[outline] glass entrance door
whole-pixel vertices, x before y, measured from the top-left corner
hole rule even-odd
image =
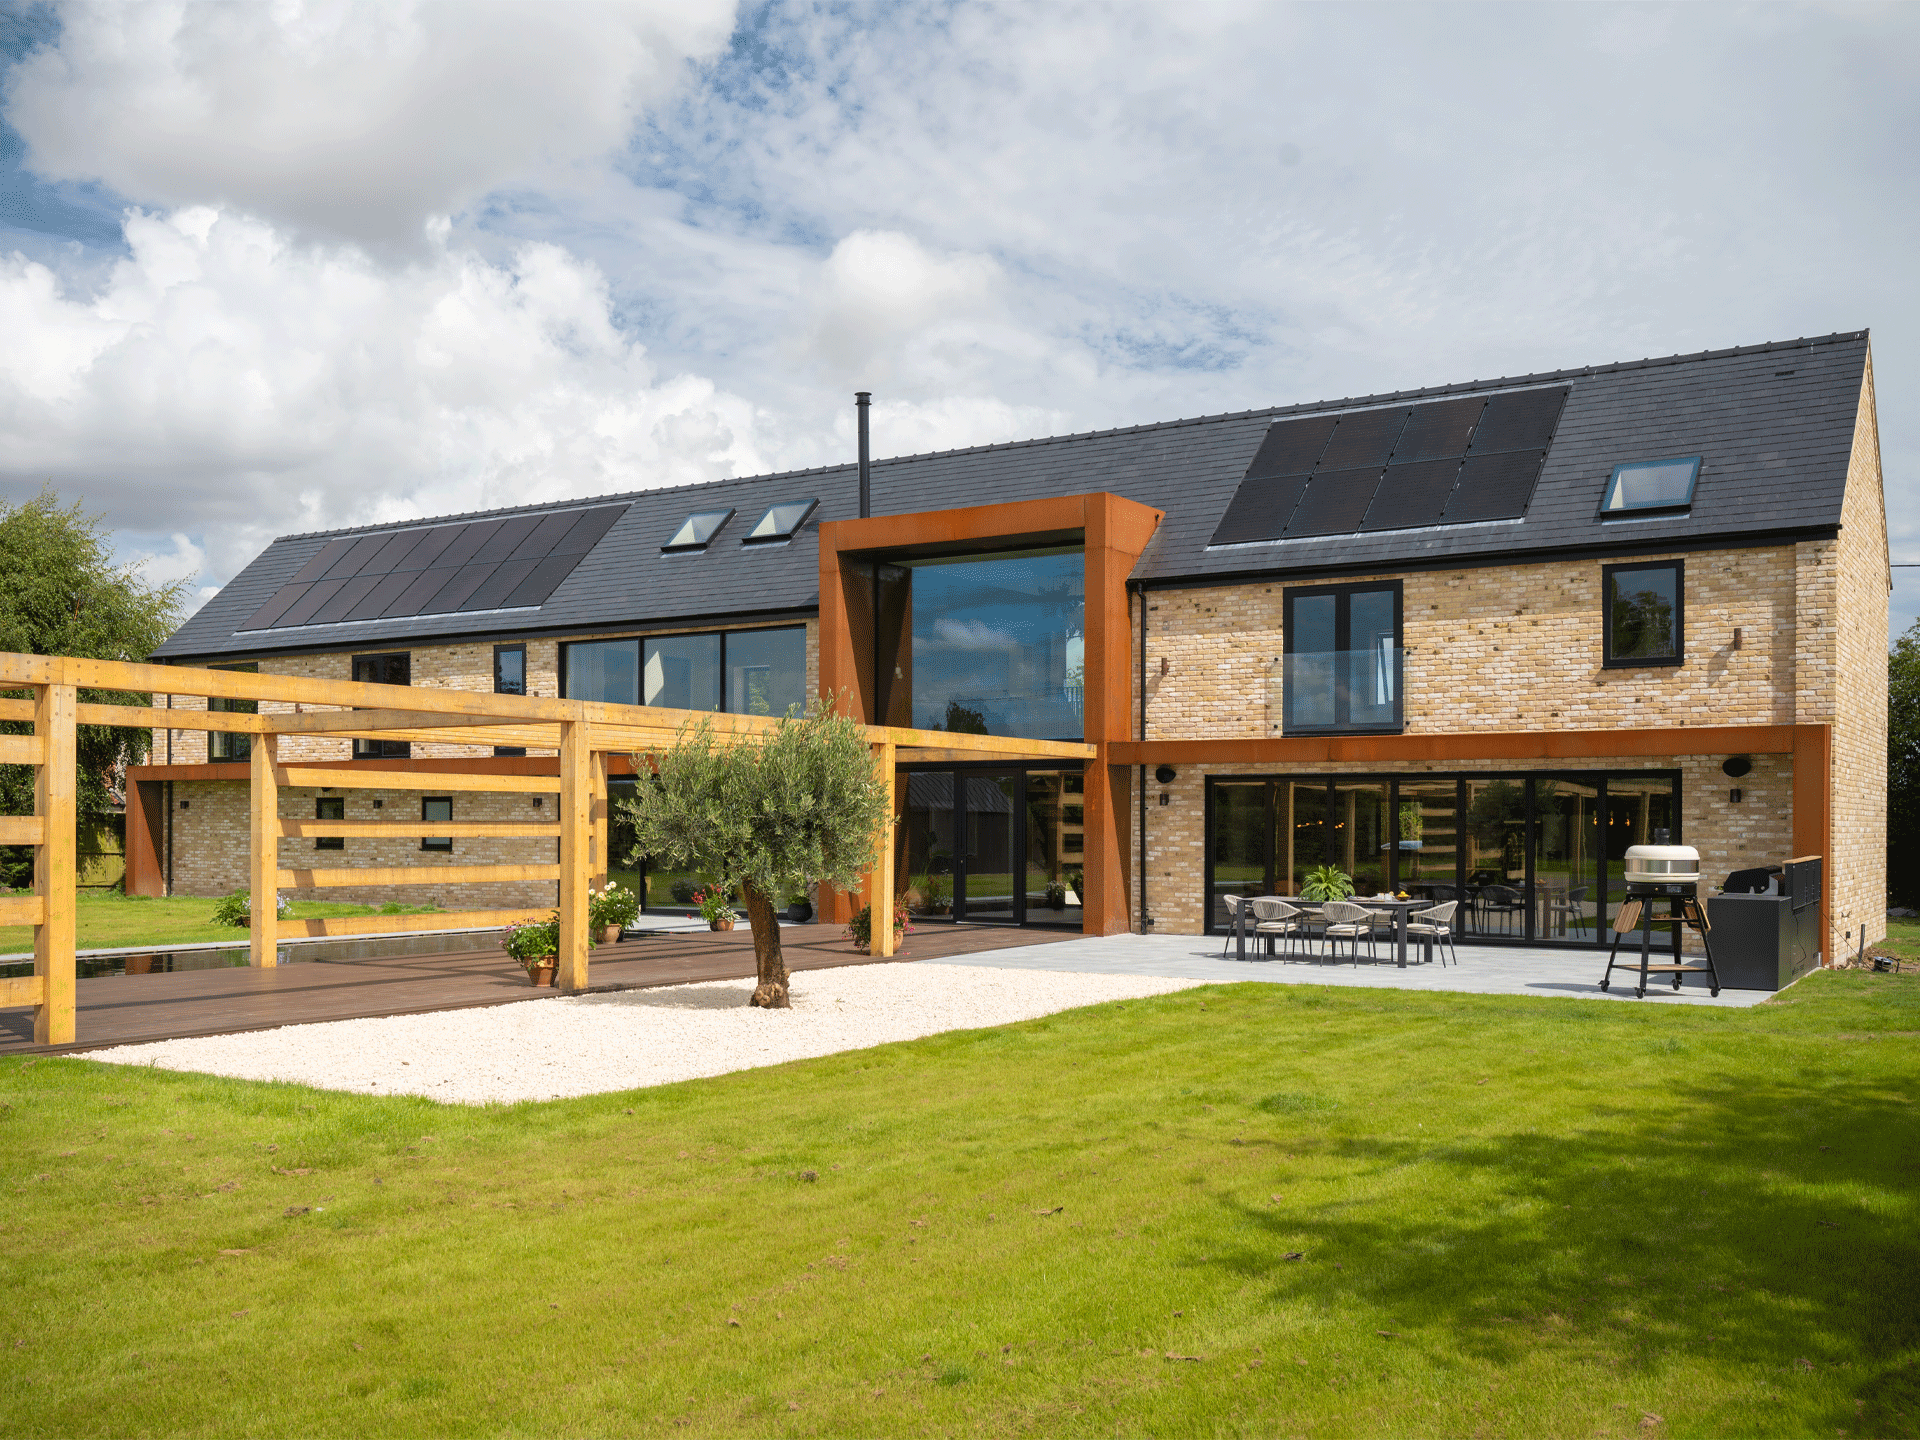
[[[1021,774],[962,773],[959,777],[959,792],[964,798],[962,861],[956,886],[955,918],[964,921],[1017,924],[1021,919],[1023,893],[1016,893],[1015,879],[1018,869],[1016,816],[1022,796]]]
[[[899,883],[906,914],[917,923],[960,922],[1081,928],[1085,848],[1083,776],[1075,771],[912,770],[902,774],[900,820],[904,832]]]

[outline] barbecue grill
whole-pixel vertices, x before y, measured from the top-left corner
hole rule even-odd
[[[1711,954],[1708,920],[1698,898],[1700,863],[1698,851],[1690,846],[1669,844],[1669,831],[1656,830],[1653,844],[1637,844],[1626,849],[1623,868],[1627,896],[1614,920],[1615,940],[1599,987],[1607,992],[1614,969],[1637,971],[1636,997],[1645,997],[1651,974],[1671,974],[1673,990],[1679,990],[1685,973],[1705,973],[1714,997],[1720,989]],[[1651,963],[1652,907],[1662,899],[1667,901],[1676,922],[1672,963]],[[1683,925],[1700,934],[1705,962],[1696,964],[1681,961],[1679,927]],[[1637,928],[1641,937],[1638,963],[1616,959],[1623,939]]]

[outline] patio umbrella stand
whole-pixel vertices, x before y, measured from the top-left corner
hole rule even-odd
[[[1717,997],[1720,988],[1711,950],[1708,919],[1698,898],[1699,856],[1693,847],[1667,845],[1668,831],[1656,831],[1656,844],[1629,846],[1624,866],[1627,896],[1614,920],[1615,938],[1599,988],[1608,991],[1614,969],[1637,971],[1636,997],[1644,999],[1651,974],[1671,974],[1673,990],[1678,991],[1686,973],[1704,973],[1709,979],[1710,993]],[[1704,963],[1674,963],[1650,963],[1653,903],[1661,898],[1677,902],[1679,912],[1673,919],[1699,934],[1704,952]],[[1640,938],[1638,962],[1618,960],[1622,940],[1637,928]]]

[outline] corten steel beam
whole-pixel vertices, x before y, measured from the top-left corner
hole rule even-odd
[[[165,878],[161,842],[164,831],[164,797],[160,784],[150,781],[142,782],[130,777],[125,781],[126,817],[125,854],[125,893],[132,896],[164,896]]]
[[[1076,752],[1035,742],[894,730],[885,737],[903,751],[916,746],[941,759],[962,750],[976,759],[1081,760],[1085,767],[1084,933],[1116,934],[1130,930],[1124,827],[1126,777],[1108,775],[1108,746],[1129,736],[1133,677],[1125,582],[1164,513],[1103,491],[1013,503],[821,523],[819,545],[821,687],[863,723],[874,723],[878,686],[871,655],[875,623],[864,564],[878,558],[961,552],[984,545],[1085,544],[1084,741]],[[823,919],[845,921],[853,908],[846,896],[823,897]],[[909,763],[917,757],[901,752],[897,759]]]
[[[1576,759],[1694,754],[1795,754],[1797,731],[1816,727],[1768,725],[1762,726],[1691,727],[1265,738],[1173,741],[1127,741],[1108,747],[1110,764],[1236,764],[1399,763],[1422,761]]]

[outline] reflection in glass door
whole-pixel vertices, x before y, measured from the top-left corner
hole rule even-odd
[[[1388,842],[1388,785],[1384,783],[1351,784],[1342,782],[1334,787],[1332,803],[1332,825],[1335,853],[1334,863],[1351,878],[1357,895],[1370,896],[1387,891],[1391,867],[1391,852]]]
[[[1021,794],[1019,774],[972,774],[959,776],[966,801],[964,820],[964,856],[956,896],[955,916],[961,921],[1015,923],[1021,918],[1017,912],[1015,888],[1016,798]]]
[[[1084,797],[1078,787],[1082,777],[1061,772],[1028,771],[1025,776],[1024,917],[1027,924],[1059,924],[1078,929],[1082,926],[1081,891],[1084,857]]]
[[[1625,897],[1623,869],[1626,850],[1633,845],[1654,843],[1654,831],[1665,830],[1677,841],[1672,786],[1662,778],[1608,778],[1606,788],[1606,811],[1602,831],[1607,864],[1603,939],[1612,943],[1612,921]],[[1673,928],[1664,914],[1651,925],[1656,936]]]
[[[1329,799],[1327,785],[1323,782],[1282,783],[1278,788],[1284,809],[1277,818],[1284,851],[1282,874],[1287,878],[1287,894],[1300,895],[1306,883],[1307,872],[1327,862],[1331,835]]]
[[[1212,866],[1209,901],[1212,926],[1221,927],[1230,923],[1224,899],[1228,895],[1248,898],[1276,893],[1272,846],[1274,786],[1266,780],[1217,781],[1212,788],[1211,837]]]
[[[1466,781],[1465,850],[1463,858],[1466,871],[1464,902],[1460,915],[1463,935],[1518,939],[1526,936],[1526,783],[1523,779],[1473,778]]]
[[[956,854],[954,840],[953,802],[954,778],[952,772],[909,772],[903,787],[905,794],[905,903],[907,915],[914,920],[950,918],[953,910]]]
[[[1598,785],[1553,777],[1534,780],[1534,821],[1533,872],[1535,901],[1533,935],[1543,939],[1593,941],[1596,937],[1600,821]]]
[[[1434,782],[1401,781],[1397,789],[1398,811],[1396,820],[1398,863],[1396,887],[1414,897],[1441,903],[1460,899],[1458,880],[1460,849],[1457,818],[1457,785],[1452,779]]]

